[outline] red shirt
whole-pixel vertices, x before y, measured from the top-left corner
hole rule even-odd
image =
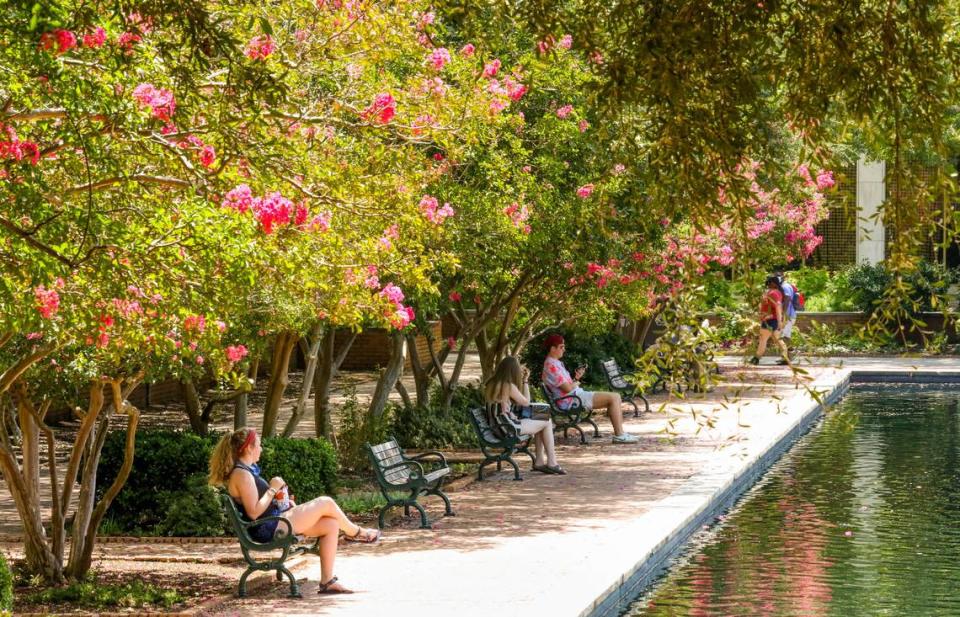
[[[761,320],[764,321],[770,319],[777,319],[777,307],[782,305],[783,299],[783,294],[779,290],[773,289],[768,289],[763,298],[760,309]]]

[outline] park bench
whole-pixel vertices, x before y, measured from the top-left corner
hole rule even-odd
[[[567,438],[570,428],[580,433],[580,442],[585,445],[586,441],[584,431],[579,425],[584,422],[593,426],[594,432],[594,437],[600,438],[599,429],[592,417],[593,410],[585,408],[581,399],[576,394],[570,394],[554,399],[546,385],[541,383],[541,388],[549,407],[550,414],[555,430],[563,430],[564,437]],[[572,403],[568,409],[564,409],[559,406],[560,402],[568,400]]]
[[[612,358],[601,363],[609,385],[612,390],[619,393],[623,402],[631,404],[634,409],[634,417],[640,417],[640,412],[637,404],[634,398],[638,397],[643,401],[645,408],[645,412],[649,413],[650,410],[649,403],[644,394],[636,388],[635,384],[629,382],[627,378],[632,376],[632,374],[622,372],[615,358]]]
[[[291,557],[307,553],[319,555],[319,537],[311,544],[300,544],[306,539],[302,536],[297,536],[292,533],[292,525],[287,519],[280,517],[266,517],[253,521],[245,520],[235,501],[226,491],[221,491],[220,498],[225,512],[240,543],[244,559],[248,567],[241,576],[238,588],[238,597],[246,597],[246,582],[249,575],[256,571],[276,570],[276,579],[280,582],[285,574],[291,583],[289,597],[302,598],[296,579],[284,565],[285,561]],[[249,533],[249,528],[270,520],[277,520],[279,525],[285,525],[289,528],[287,535],[264,543],[255,541]],[[252,553],[274,553],[258,560]],[[279,556],[274,554],[279,551]]]
[[[522,480],[518,465],[512,458],[513,454],[520,453],[530,456],[531,462],[535,463],[535,455],[528,450],[532,441],[531,436],[519,434],[514,426],[506,422],[499,422],[495,425],[497,430],[488,422],[485,408],[473,408],[466,413],[476,433],[480,448],[485,458],[478,471],[478,479],[483,481],[483,470],[486,465],[496,463],[497,471],[501,471],[503,461],[510,463],[514,469],[514,480]],[[496,412],[499,408],[499,404],[494,404],[491,417],[497,418]]]
[[[407,456],[393,437],[389,441],[372,446],[367,442],[366,447],[381,491],[388,503],[380,509],[379,526],[381,530],[385,525],[385,514],[391,507],[404,505],[404,515],[409,516],[409,510],[411,506],[417,509],[421,518],[421,529],[431,528],[424,509],[418,502],[419,495],[437,495],[445,502],[445,516],[453,516],[450,500],[441,489],[444,479],[451,471],[443,454],[436,451],[425,452],[414,456]],[[429,471],[424,470],[424,464],[437,467]],[[399,498],[394,496],[398,492],[409,493]]]

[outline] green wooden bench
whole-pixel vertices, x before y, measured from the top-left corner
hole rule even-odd
[[[421,518],[421,529],[431,528],[424,509],[418,502],[419,495],[438,495],[445,503],[445,516],[455,516],[449,499],[441,489],[444,479],[451,471],[442,453],[435,451],[426,452],[408,457],[393,437],[389,441],[376,445],[366,444],[367,449],[378,483],[387,503],[380,511],[378,522],[381,529],[385,526],[385,513],[393,506],[404,505],[404,514],[408,517],[411,505],[419,511]],[[397,499],[390,493],[410,492],[406,495]],[[424,464],[435,468],[429,471],[424,470]]]
[[[519,467],[512,457],[516,453],[521,453],[530,456],[531,462],[535,464],[534,454],[529,451],[529,447],[532,442],[531,436],[519,434],[513,425],[505,422],[499,422],[496,426],[498,430],[494,431],[487,419],[485,408],[475,408],[468,411],[467,415],[476,433],[480,448],[485,458],[478,471],[478,479],[483,481],[483,470],[486,465],[493,463],[497,463],[497,471],[501,471],[503,462],[509,462],[514,469],[514,480],[522,480]]]
[[[650,408],[649,403],[643,392],[637,389],[635,385],[626,379],[632,377],[633,373],[623,373],[620,368],[616,359],[612,358],[601,362],[602,368],[609,384],[610,388],[615,392],[619,393],[623,402],[632,405],[634,409],[634,417],[640,417],[639,407],[634,399],[638,397],[642,400],[645,407],[645,412],[649,414]]]
[[[550,409],[550,414],[553,421],[555,430],[563,430],[564,437],[567,438],[569,429],[579,432],[581,445],[586,443],[584,431],[579,425],[584,422],[592,425],[594,432],[594,437],[599,438],[600,434],[598,426],[592,418],[593,410],[585,408],[582,401],[576,394],[570,394],[554,399],[546,385],[542,383],[541,388]],[[561,408],[558,403],[562,401],[570,401],[570,406],[566,409]]]
[[[276,570],[276,580],[280,582],[285,574],[290,582],[290,597],[302,598],[296,579],[284,564],[288,558],[307,553],[319,555],[319,538],[311,544],[299,544],[304,538],[292,534],[292,526],[287,519],[280,517],[266,517],[253,521],[244,520],[234,499],[227,492],[221,491],[220,498],[228,519],[240,543],[244,559],[248,566],[240,579],[238,589],[238,597],[246,597],[246,582],[249,575],[256,571],[265,571]],[[258,542],[250,536],[249,530],[252,526],[271,520],[277,520],[279,525],[287,525],[289,534],[265,543]],[[275,553],[264,558],[257,559],[253,553]],[[280,555],[274,555],[278,550]]]

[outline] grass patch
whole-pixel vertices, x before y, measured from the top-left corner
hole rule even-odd
[[[66,603],[81,608],[99,609],[116,607],[129,608],[138,608],[148,606],[160,606],[168,608],[185,600],[176,590],[160,588],[154,585],[137,581],[124,584],[98,584],[94,582],[78,582],[62,587],[52,588],[32,594],[27,599],[27,603],[41,605]]]
[[[350,514],[363,514],[375,512],[386,505],[386,501],[382,494],[378,491],[357,490],[359,491],[344,492],[337,496],[336,500],[345,513]]]

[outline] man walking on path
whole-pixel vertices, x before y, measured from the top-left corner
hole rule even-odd
[[[791,336],[797,317],[797,312],[795,306],[795,298],[796,290],[794,286],[786,280],[785,271],[781,270],[774,273],[780,281],[780,287],[783,297],[783,313],[785,322],[782,326],[781,339],[786,344],[788,352],[788,357],[792,359],[794,353],[794,349],[791,343]],[[781,359],[776,364],[783,365],[788,364],[788,359]]]

